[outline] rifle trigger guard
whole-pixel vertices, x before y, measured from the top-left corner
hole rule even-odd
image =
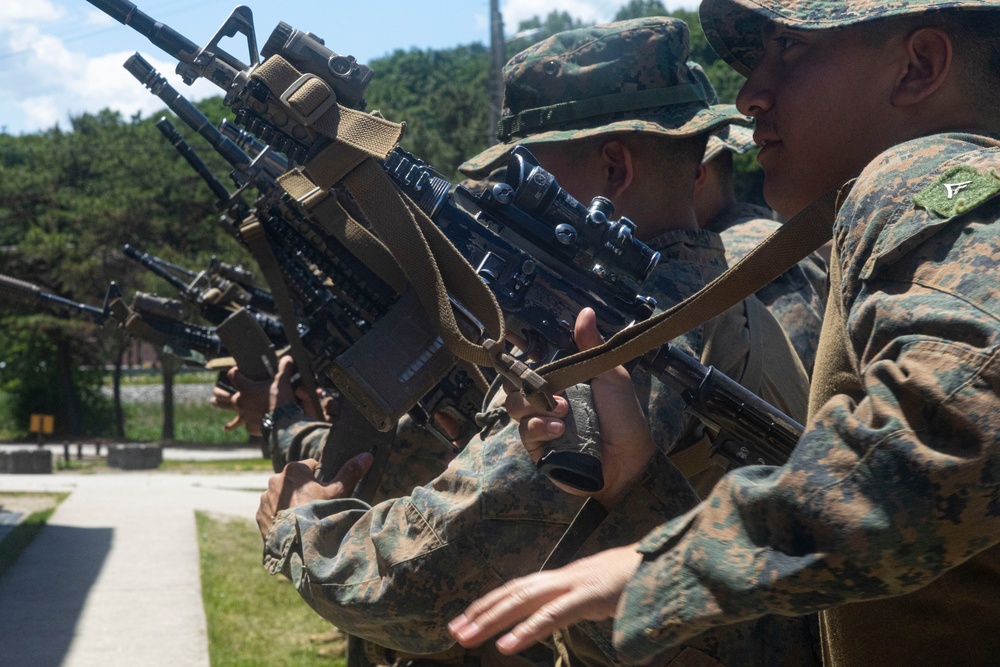
[[[493,357],[494,366],[499,374],[516,386],[532,406],[538,409],[550,411],[555,409],[556,403],[547,380],[541,376],[528,366],[504,351],[503,345],[488,338],[483,344],[484,349]]]
[[[280,100],[291,114],[302,124],[311,126],[337,103],[337,98],[335,93],[323,79],[314,74],[306,73],[301,76],[286,89],[280,96]],[[307,117],[294,107],[290,98],[304,85],[314,79],[322,83],[329,90],[329,96],[321,103]]]

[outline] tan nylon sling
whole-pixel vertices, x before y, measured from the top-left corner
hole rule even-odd
[[[446,345],[458,358],[480,365],[493,365],[493,359],[483,346],[466,338],[459,330],[449,297],[449,292],[471,311],[495,340],[502,340],[504,332],[503,316],[493,295],[465,259],[430,219],[402,194],[374,158],[385,160],[398,143],[404,127],[373,115],[333,105],[310,126],[334,141],[306,164],[300,174],[307,177],[322,191],[341,181],[355,199],[414,288],[423,306],[436,325]],[[303,75],[277,55],[255,70],[253,77],[261,80],[277,98]],[[308,117],[335,93],[318,78],[300,87],[287,97],[289,107],[302,117]]]
[[[300,171],[296,169],[285,174],[278,178],[278,182],[316,221],[327,234],[335,238],[399,294],[406,290],[408,284],[406,277],[388,249],[379,239],[349,215],[340,204],[330,190],[322,190]]]
[[[374,235],[352,218],[340,205],[329,189],[322,189],[299,169],[295,169],[278,178],[279,184],[317,220],[325,231],[333,236],[400,294],[407,288],[408,280],[402,269],[389,249]],[[487,391],[489,384],[476,364],[458,357],[458,363],[482,391]]]

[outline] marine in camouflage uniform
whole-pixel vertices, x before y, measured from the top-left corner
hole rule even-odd
[[[726,249],[727,262],[734,265],[781,226],[771,209],[737,200],[733,187],[733,156],[747,153],[755,147],[750,129],[736,125],[731,125],[712,134],[709,138],[702,164],[705,173],[696,184],[695,197],[700,226],[720,234]],[[807,372],[811,373],[819,340],[828,285],[826,263],[816,252],[810,255],[755,293],[781,325],[799,356]],[[711,103],[717,103],[717,94],[702,67],[695,63],[689,63],[711,95]]]
[[[836,216],[829,300],[806,432],[787,465],[781,468],[745,467],[726,476],[701,506],[650,533],[639,546],[645,559],[625,590],[615,623],[615,644],[628,661],[644,661],[709,627],[746,620],[766,611],[797,615],[823,609],[824,661],[831,665],[995,665],[1000,655],[997,604],[1000,594],[1000,307],[997,296],[1000,227],[1000,136],[991,131],[937,133],[913,138],[882,152],[864,168]],[[829,30],[865,21],[941,10],[956,15],[973,10],[1000,12],[997,2],[819,2],[708,0],[700,9],[707,36],[721,56],[746,74],[760,61],[761,25],[765,20],[803,30]],[[975,16],[996,26],[996,14]],[[940,14],[928,14],[928,24],[943,20]]]
[[[279,512],[265,539],[265,567],[289,576],[304,599],[321,615],[344,630],[388,647],[415,654],[442,651],[454,645],[445,624],[471,600],[506,580],[538,570],[579,509],[582,500],[561,492],[537,471],[520,444],[517,427],[501,412],[499,418],[465,447],[440,476],[402,496],[371,507],[352,498],[315,502]],[[467,164],[465,170],[487,174],[515,143],[551,142],[625,131],[676,136],[695,136],[738,118],[731,108],[709,108],[685,63],[688,46],[687,26],[677,20],[652,18],[562,33],[515,57],[506,68],[505,142]],[[806,386],[805,372],[779,326],[763,307],[750,299],[674,342],[683,350],[744,383],[789,414],[803,415]],[[698,497],[666,455],[674,444],[700,442],[702,428],[684,416],[683,399],[641,371],[634,378],[648,412],[649,426],[664,446],[659,465],[625,501],[635,516],[631,525],[600,534],[604,547],[630,543],[667,518],[682,514],[696,504]],[[701,229],[677,229],[648,242],[663,258],[642,289],[664,308],[693,293],[727,267],[719,235]],[[787,655],[797,664],[808,664],[808,639],[800,620],[771,619],[698,637],[687,652],[733,665],[769,665]],[[612,95],[615,85],[623,92],[663,96],[649,108],[545,124],[515,131],[519,111],[554,102]],[[484,664],[517,664],[489,648],[478,658]],[[761,335],[750,341],[750,318]]]

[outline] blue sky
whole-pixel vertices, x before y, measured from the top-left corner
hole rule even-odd
[[[11,134],[33,132],[59,124],[66,129],[69,115],[110,107],[130,117],[135,111],[147,115],[162,108],[162,104],[126,73],[121,64],[137,50],[163,74],[172,73],[176,62],[129,28],[118,23],[83,0],[0,0],[0,128]],[[365,62],[400,48],[440,48],[488,40],[488,0],[326,0],[243,0],[254,12],[258,44],[262,45],[279,20],[322,37],[330,49]],[[238,2],[234,0],[134,0],[139,9],[202,45],[207,42]],[[522,20],[558,9],[590,22],[608,21],[626,0],[500,0],[508,37]],[[192,100],[220,93],[204,80],[188,88],[173,76],[171,83]],[[697,6],[695,0],[668,0],[668,8]],[[245,49],[232,44],[232,52],[245,61]]]

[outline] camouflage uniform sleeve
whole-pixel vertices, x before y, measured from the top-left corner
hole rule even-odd
[[[645,558],[622,597],[615,627],[615,644],[628,660],[641,661],[707,628],[732,623],[765,613],[802,614],[845,603],[898,595],[915,590],[997,542],[1000,535],[1000,472],[996,452],[1000,413],[1000,311],[995,296],[1000,198],[943,218],[913,205],[912,196],[933,184],[941,171],[958,161],[986,172],[998,162],[995,151],[971,151],[939,138],[896,148],[869,165],[841,212],[835,233],[844,279],[830,292],[843,303],[850,349],[856,358],[861,385],[855,396],[837,395],[815,410],[791,459],[783,468],[749,467],[730,472],[699,507],[651,532],[639,546]],[[914,157],[940,156],[933,165],[913,164]]]
[[[330,423],[303,418],[286,425],[278,424],[270,436],[271,452],[279,452],[278,457],[271,457],[285,463],[307,459],[314,459],[319,460],[326,439],[330,430]]]
[[[371,507],[350,499],[311,503],[279,513],[265,540],[264,565],[272,573],[281,572],[290,578],[302,597],[315,611],[342,630],[387,647],[412,653],[433,653],[453,645],[446,623],[473,601],[509,579],[536,571],[581,506],[581,499],[561,492],[537,471],[520,444],[516,425],[504,417],[484,438],[475,437],[439,477],[401,498],[388,500]]]

